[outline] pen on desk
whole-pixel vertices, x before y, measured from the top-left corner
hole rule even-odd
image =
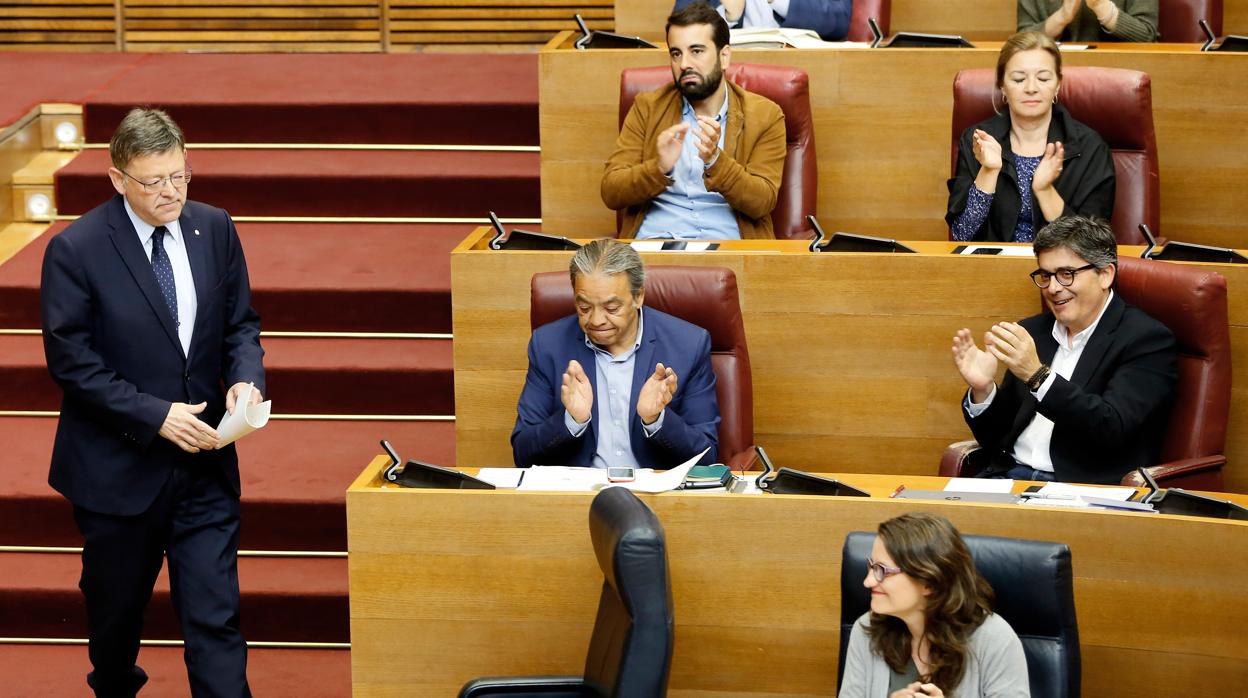
[[[903,484],[897,487],[889,496],[891,498],[895,498],[903,492],[907,487]]]
[[[1037,492],[1022,492],[1019,497],[1025,498],[1059,500],[1073,500],[1077,497],[1073,495],[1063,494],[1044,494]]]

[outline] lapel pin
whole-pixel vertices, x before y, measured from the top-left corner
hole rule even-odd
[[[192,232],[194,232],[194,235],[198,236],[200,235],[200,231],[197,229],[196,229]]]

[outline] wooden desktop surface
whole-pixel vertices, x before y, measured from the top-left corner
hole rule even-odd
[[[1003,40],[1017,30],[1016,3],[981,0],[944,0],[938,3],[927,0],[892,0],[890,4],[890,33],[903,31],[960,35],[973,40]],[[617,0],[615,4],[615,31],[628,35],[636,35],[659,41],[663,40],[663,26],[674,5],[671,0]],[[1228,34],[1248,34],[1248,0],[1227,0],[1223,5],[1223,33]]]
[[[934,477],[841,474],[836,477],[878,495],[868,498],[672,493],[642,496],[665,526],[677,635],[671,671],[670,696],[827,696],[835,693],[839,642],[841,549],[848,531],[873,531],[881,520],[918,509],[944,514],[964,533],[1062,541],[1071,547],[1082,660],[1083,696],[1233,696],[1248,675],[1248,613],[1243,580],[1248,577],[1248,522],[1126,513],[881,498],[901,483],[913,488],[940,489],[946,480]],[[378,456],[347,491],[351,612],[353,696],[452,696],[464,682],[481,675],[581,674],[602,582],[587,533],[591,494],[403,489],[383,486],[377,478],[388,459]]]
[[[951,362],[951,336],[964,326],[981,336],[996,321],[1026,317],[1040,311],[1039,294],[1026,275],[1036,268],[1034,258],[950,255],[954,243],[943,241],[906,242],[922,254],[810,254],[800,241],[733,241],[714,253],[642,253],[646,263],[728,267],[736,273],[752,368],[755,442],[764,445],[777,465],[802,469],[833,468],[876,473],[935,474],[943,448],[954,441],[971,438],[957,403],[966,388]],[[513,463],[509,440],[526,371],[531,275],[541,271],[566,271],[571,252],[488,251],[489,229],[479,228],[451,253],[457,460],[459,466],[508,466]],[[1224,484],[1229,491],[1248,492],[1248,380],[1234,382]],[[1248,366],[1248,265],[1211,265],[1228,278],[1233,365]],[[1124,247],[1120,253],[1138,255],[1141,249]]]
[[[995,67],[997,49],[888,49],[736,50],[733,61],[793,65],[809,73],[819,175],[818,217],[825,228],[905,239],[947,239],[945,214],[950,173],[952,82],[959,69]],[[1248,55],[1199,53],[1195,45],[1103,45],[1095,50],[1064,53],[1064,64],[1132,68],[1150,73],[1160,165],[1162,232],[1171,239],[1238,248],[1248,245],[1243,222],[1248,219],[1248,199],[1239,191],[1247,175],[1241,126],[1248,120]],[[570,32],[552,40],[539,54],[540,124],[543,229],[572,237],[586,237],[586,232],[614,230],[615,214],[602,203],[599,188],[602,170],[618,136],[618,77],[622,68],[667,65],[663,49],[577,51],[570,48]]]

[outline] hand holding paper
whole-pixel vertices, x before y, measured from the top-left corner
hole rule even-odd
[[[266,425],[269,419],[271,408],[271,401],[259,402],[261,396],[252,384],[235,384],[227,396],[227,411],[217,429],[220,438],[216,448],[221,448]]]

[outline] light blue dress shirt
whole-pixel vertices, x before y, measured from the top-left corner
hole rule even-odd
[[[592,467],[598,468],[619,467],[639,467],[631,446],[629,430],[631,393],[636,353],[641,344],[644,330],[644,317],[639,310],[637,338],[632,347],[621,356],[614,356],[585,337],[585,344],[594,352],[596,373],[595,400],[598,410],[599,426],[597,430],[597,442]],[[565,409],[564,420],[570,434],[580,437],[588,427],[589,421],[579,423]],[[665,409],[653,424],[642,426],[647,437],[652,436],[661,429],[665,413]]]
[[[695,113],[689,101],[682,97],[682,121],[690,125],[690,131],[684,139],[680,156],[670,176],[672,181],[666,189],[653,199],[635,238],[728,239],[740,239],[740,230],[731,206],[720,193],[707,191],[703,177],[706,167],[698,152],[693,131],[699,129]],[[716,118],[720,126],[718,147],[722,150],[726,131],[729,91],[725,89],[725,98]]]
[[[197,296],[184,237],[177,219],[165,225],[169,234],[163,237],[164,249],[170,261],[174,278],[178,311],[177,334],[185,355],[189,356],[189,352],[197,311]],[[152,240],[155,227],[139,218],[128,202],[123,197],[124,207],[150,263],[152,252]]]

